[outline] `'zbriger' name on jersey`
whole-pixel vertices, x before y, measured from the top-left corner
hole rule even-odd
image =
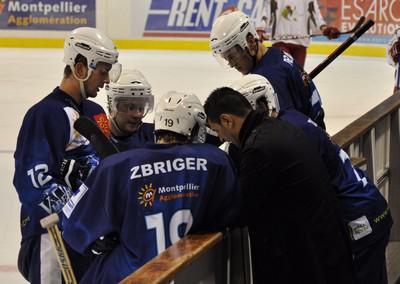
[[[147,176],[162,174],[175,171],[189,170],[202,171],[207,171],[207,160],[203,158],[185,157],[187,158],[177,158],[173,160],[159,161],[149,164],[144,164],[135,166],[130,169],[132,173],[130,178],[131,180]]]

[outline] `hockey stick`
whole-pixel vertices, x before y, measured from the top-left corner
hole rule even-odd
[[[266,40],[282,40],[301,39],[306,39],[314,37],[324,36],[324,34],[312,34],[303,36],[291,35],[285,35],[268,39]],[[365,21],[366,18],[363,16],[361,16],[358,21],[354,26],[353,28],[347,31],[341,32],[339,32],[339,35],[342,35],[354,33],[357,29],[358,30]]]
[[[56,253],[57,258],[65,283],[70,284],[76,284],[77,282],[73,270],[70,260],[68,255],[63,241],[61,235],[60,231],[57,225],[59,221],[59,216],[55,213],[52,214],[40,220],[41,226],[47,230],[53,245],[53,247]]]
[[[400,71],[400,57],[399,55],[398,60],[396,67],[395,75],[395,79],[394,94],[399,91],[400,91],[400,73],[399,75]]]
[[[118,152],[118,150],[105,135],[94,121],[89,118],[84,116],[80,116],[74,123],[74,128],[82,135],[89,140],[92,145],[98,154],[103,158]]]
[[[40,223],[43,228],[47,229],[49,235],[52,242],[63,277],[66,284],[75,284],[77,283],[74,272],[59,229],[57,225],[59,221],[59,216],[55,213],[52,214],[42,219],[41,218]],[[96,123],[87,117],[81,116],[74,122],[74,128],[82,135],[89,140],[98,154],[103,158],[118,152],[117,148],[116,148],[99,128]]]
[[[370,28],[375,24],[373,20],[368,20],[365,24],[361,26],[358,30],[338,47],[323,61],[308,74],[308,78],[312,79],[315,77],[323,70],[334,60],[341,54],[352,44]]]

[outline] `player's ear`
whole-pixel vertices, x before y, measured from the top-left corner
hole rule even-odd
[[[75,71],[75,75],[80,79],[85,79],[87,76],[88,69],[86,65],[82,62],[77,62],[74,67]]]
[[[229,129],[233,127],[233,119],[231,115],[227,114],[221,114],[220,117],[219,116],[221,126],[223,126],[225,128]]]

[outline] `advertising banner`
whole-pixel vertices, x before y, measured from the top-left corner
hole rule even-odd
[[[326,0],[319,0],[322,15],[329,24],[336,26],[341,30],[348,30],[352,28],[359,18],[359,17],[364,16],[368,19],[372,19],[376,24],[358,41],[366,43],[371,43],[386,44],[391,36],[393,35],[396,29],[400,28],[400,0],[342,0],[338,1]]]
[[[72,0],[68,1],[46,0],[37,1],[27,0],[19,0],[15,1],[9,0],[0,0],[0,29],[27,30],[71,30],[80,26],[88,26],[95,27],[96,23],[95,14],[96,14],[95,7],[96,0]]]
[[[183,37],[206,38],[208,37],[213,23],[218,16],[224,11],[236,7],[256,20],[261,20],[263,11],[264,0],[153,0],[151,3],[145,27],[144,36],[159,37]]]
[[[148,0],[150,3],[147,8],[143,36],[146,37],[171,37],[194,38],[208,38],[213,22],[223,11],[231,9],[235,7],[247,14],[257,23],[259,23],[263,15],[264,0]],[[369,19],[374,20],[376,24],[357,42],[366,43],[372,43],[385,44],[397,28],[400,28],[400,0],[318,0],[319,6],[322,14],[327,24],[335,26],[343,31],[350,30],[362,15]],[[315,37],[313,41],[329,41],[324,37]],[[347,36],[342,36],[339,41],[344,40]]]

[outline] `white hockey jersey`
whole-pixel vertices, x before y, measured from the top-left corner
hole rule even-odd
[[[400,40],[400,28],[396,30],[393,36],[389,42],[388,41],[387,50],[387,61],[390,65],[395,67],[397,63],[393,61],[393,59],[390,55],[390,50],[396,41]]]
[[[309,37],[296,39],[286,39],[289,37],[303,37],[313,33],[321,33],[320,27],[326,24],[321,15],[317,0],[266,0],[264,7],[264,23],[258,26],[267,30],[265,31],[271,30],[272,39],[272,43],[279,42],[291,43],[307,47],[310,43]]]

